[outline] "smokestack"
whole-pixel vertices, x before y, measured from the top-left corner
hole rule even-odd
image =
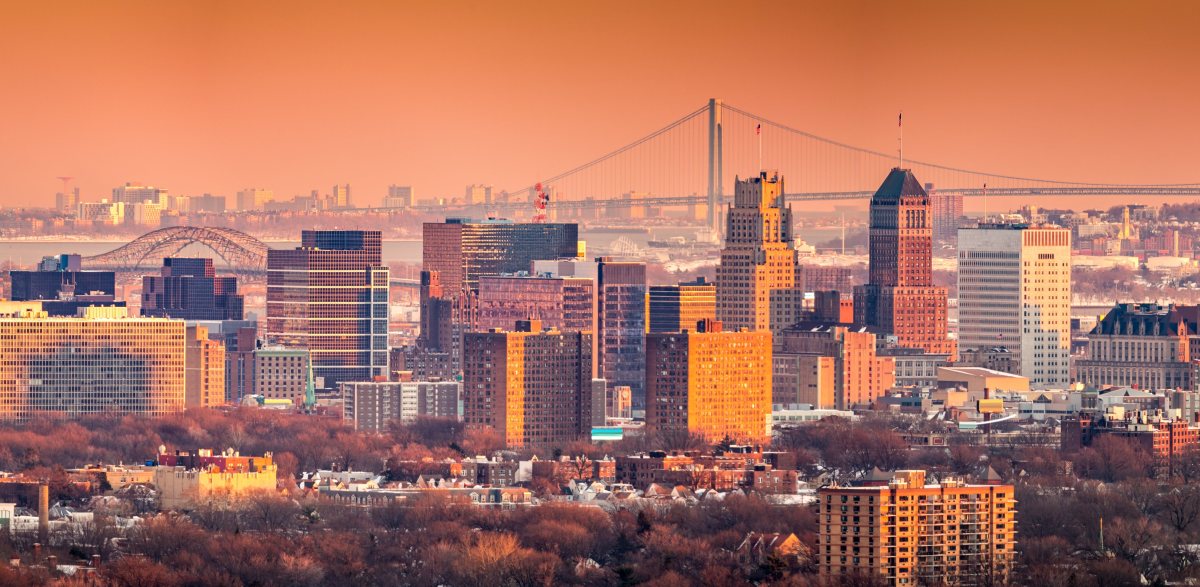
[[[42,482],[38,489],[38,509],[39,521],[38,526],[39,540],[47,543],[49,531],[49,497],[48,484]]]

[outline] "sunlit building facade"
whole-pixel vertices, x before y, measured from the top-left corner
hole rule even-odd
[[[693,281],[680,283],[676,285],[658,285],[649,287],[649,332],[679,332],[686,329],[692,329],[700,320],[716,320],[716,286],[702,277]]]
[[[785,202],[784,179],[776,175],[769,177],[765,171],[757,176],[736,181],[734,202],[728,211],[726,240],[716,272],[717,302],[717,318],[730,330],[741,329],[778,331],[793,325],[797,319],[798,303],[796,299],[796,255],[792,233],[792,212]]]
[[[513,331],[518,321],[533,319],[541,320],[544,327],[562,330],[591,332],[595,326],[595,289],[593,280],[585,278],[532,276],[481,276],[479,280],[478,303],[478,315],[474,328],[478,330],[500,329]]]

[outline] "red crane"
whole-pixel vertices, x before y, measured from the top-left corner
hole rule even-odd
[[[537,182],[535,186],[536,194],[534,204],[535,212],[533,219],[533,223],[545,223],[547,219],[547,214],[546,212],[550,197],[549,193],[545,190],[541,182]]]

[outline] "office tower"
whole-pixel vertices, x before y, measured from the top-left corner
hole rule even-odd
[[[80,191],[77,187],[68,192],[60,192],[56,194],[55,203],[55,208],[59,213],[72,215],[76,213],[80,198]]]
[[[932,215],[932,237],[935,242],[957,243],[958,230],[963,213],[963,197],[961,193],[940,192],[934,189],[933,183],[925,183],[925,189],[930,199],[930,207]]]
[[[909,170],[894,168],[873,196],[870,205],[868,284],[854,288],[855,323],[877,328],[895,336],[900,346],[919,348],[931,353],[945,353],[953,357],[955,350],[954,342],[947,337],[947,290],[943,287],[934,287],[932,280],[932,235],[929,198],[924,189]]]
[[[492,203],[492,186],[473,184],[466,187],[464,198],[464,204],[469,205],[486,205]]]
[[[414,202],[412,186],[407,186],[389,185],[387,195],[383,201],[383,208],[391,208],[406,209],[412,206]]]
[[[795,280],[796,258],[792,234],[792,214],[784,199],[784,180],[776,174],[769,178],[763,171],[759,176],[735,181],[734,203],[728,210],[726,239],[716,274],[717,304],[717,317],[730,331],[740,329],[780,331],[796,322]]]
[[[649,286],[649,332],[679,332],[686,329],[691,329],[702,320],[716,320],[716,285],[699,276],[696,280],[675,285]]]
[[[839,577],[859,576],[888,585],[1007,585],[1016,554],[1016,504],[1013,485],[971,485],[956,479],[943,477],[939,484],[927,484],[924,471],[896,471],[891,479],[864,482],[858,486],[825,486],[817,491],[819,528],[816,561],[821,580],[835,580]]]
[[[264,209],[266,203],[274,200],[274,195],[272,190],[259,188],[247,188],[237,192],[236,197],[236,208],[240,211],[252,211]]]
[[[1070,231],[1064,228],[1017,225],[984,224],[976,228],[964,228],[958,232],[958,267],[959,347],[976,349],[1003,346],[1013,352],[1018,374],[1027,377],[1034,389],[1066,388],[1070,383],[1071,256]]]
[[[544,330],[538,320],[529,320],[519,324],[516,332],[496,331],[464,333],[463,395],[464,421],[470,426],[494,428],[508,447],[523,448],[558,446],[590,437],[592,418],[592,337],[591,333]]]
[[[150,186],[143,186],[127,183],[112,190],[112,203],[137,204],[152,204],[165,207],[168,194],[167,190],[157,188]]]
[[[869,406],[895,385],[895,372],[894,359],[877,355],[875,334],[863,330],[837,326],[818,326],[818,327],[785,331],[777,335],[774,342],[773,383],[773,402],[777,404],[809,404],[818,409],[848,410]]]
[[[210,339],[208,329],[204,326],[191,326],[186,328],[185,385],[185,408],[220,406],[225,403],[225,347],[221,342]]]
[[[696,329],[677,333],[652,333],[647,336],[646,371],[646,425],[648,431],[671,435],[688,434],[701,436],[710,444],[728,439],[737,442],[764,442],[769,436],[768,426],[772,397],[772,334],[768,331],[724,331],[719,321],[706,321],[697,325]]]
[[[182,411],[185,406],[185,325],[183,321],[157,318],[129,318],[125,308],[85,307],[81,317],[51,317],[40,311],[6,312],[0,321],[0,404],[0,420],[23,422],[41,414],[75,418],[91,414],[120,413],[161,416]]]
[[[341,381],[369,380],[376,376],[386,377],[388,369],[388,349],[389,269],[381,263],[381,233],[377,231],[306,231],[302,233],[302,245],[292,250],[269,249],[267,257],[267,299],[265,337],[269,344],[308,350],[315,376],[324,380],[324,389],[332,389]]]
[[[225,348],[225,403],[240,404],[244,397],[254,394],[254,365],[255,357],[254,353],[257,348],[257,329],[255,325],[238,327],[231,333],[223,337]]]
[[[814,291],[814,321],[827,324],[851,324],[854,320],[854,306],[853,299],[849,294],[836,291]]]
[[[115,302],[115,273],[110,271],[82,271],[80,255],[71,254],[63,255],[44,257],[35,271],[16,270],[10,271],[11,285],[11,300],[16,301],[43,301],[42,310],[53,316],[76,316],[78,308],[91,305],[124,306],[124,302]]]
[[[187,211],[191,213],[203,213],[220,214],[226,212],[226,196],[207,194],[191,197],[188,204]]]
[[[451,218],[441,223],[425,223],[423,227],[423,269],[439,273],[442,286],[447,297],[457,297],[463,290],[477,291],[479,277],[483,275],[497,275],[529,271],[533,260],[577,257],[579,251],[578,228],[577,224],[543,223],[517,223],[501,219],[491,219],[478,221]]]
[[[641,415],[645,405],[644,381],[647,292],[644,263],[619,261],[609,257],[598,257],[593,261],[573,259],[538,260],[533,263],[534,272],[547,275],[593,279],[596,285],[596,300],[595,321],[597,376],[606,380],[611,394],[614,387],[630,387],[634,409]]]
[[[334,185],[332,189],[330,207],[336,209],[347,209],[353,207],[351,196],[351,187],[349,183],[342,185]]]
[[[287,399],[297,404],[302,403],[305,397],[310,374],[315,369],[315,365],[310,367],[311,356],[308,350],[267,346],[253,350],[253,393],[268,399]],[[314,380],[314,385],[320,387],[322,382]]]
[[[343,402],[343,419],[353,425],[355,429],[376,432],[387,432],[392,421],[402,424],[412,424],[420,417],[430,417],[458,419],[459,392],[461,384],[457,382],[342,382],[341,387]]]
[[[237,291],[237,279],[231,276],[217,277],[211,259],[171,257],[165,259],[159,276],[143,276],[141,315],[146,316],[168,317],[188,320],[242,320],[244,299]]]
[[[593,332],[595,328],[595,287],[592,279],[571,277],[526,276],[482,276],[479,280],[478,303],[478,316],[472,329],[481,330],[497,329],[513,330],[518,321],[534,318],[540,320],[545,328],[554,328],[559,330]]]
[[[1196,390],[1195,366],[1191,361],[1190,334],[1197,332],[1197,307],[1164,306],[1150,303],[1135,304],[1122,303],[1115,306],[1100,318],[1088,335],[1089,340],[1085,358],[1075,361],[1076,381],[1092,387],[1113,386],[1127,386],[1150,390],[1167,389]]]

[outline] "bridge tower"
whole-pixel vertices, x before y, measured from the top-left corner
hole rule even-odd
[[[710,99],[708,107],[709,120],[708,137],[708,156],[707,225],[716,232],[720,233],[718,207],[723,195],[722,158],[723,154],[722,141],[722,99]]]

